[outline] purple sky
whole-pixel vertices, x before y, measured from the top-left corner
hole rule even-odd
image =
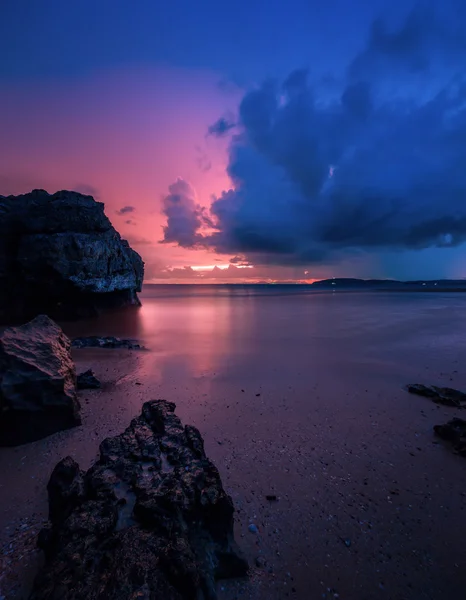
[[[0,195],[23,193],[35,188],[81,190],[104,202],[114,225],[146,259],[147,281],[303,281],[330,276],[425,278],[466,276],[464,243],[466,236],[466,8],[461,0],[402,2],[335,0],[324,3],[240,0],[232,4],[204,1],[174,0],[170,2],[107,0],[70,3],[53,0],[3,0],[0,6],[0,32],[4,51],[0,56]]]

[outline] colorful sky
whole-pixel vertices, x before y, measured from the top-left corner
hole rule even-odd
[[[0,195],[19,194],[35,188],[79,190],[103,202],[114,225],[146,261],[146,281],[172,282],[303,281],[336,276],[413,278],[466,277],[466,197],[466,6],[463,1],[337,0],[315,3],[303,0],[239,0],[232,4],[209,0],[137,0],[83,0],[74,3],[55,0],[2,0],[0,7]]]

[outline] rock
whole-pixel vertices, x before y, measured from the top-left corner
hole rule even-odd
[[[6,328],[0,336],[0,445],[15,445],[39,439],[57,431],[81,424],[79,413],[80,406],[76,394],[76,378],[75,367],[70,353],[71,343],[58,325],[45,315],[40,315],[30,322],[18,327]]]
[[[102,348],[115,348],[138,349],[142,349],[141,345],[136,340],[122,339],[111,336],[90,336],[86,337],[77,337],[72,340],[72,347],[77,348],[97,347]]]
[[[61,191],[51,195],[43,190],[35,190],[30,193],[18,196],[0,197],[0,322],[22,322],[43,312],[54,318],[65,319],[94,315],[108,308],[140,304],[136,293],[141,290],[144,267],[142,259],[116,231],[104,213],[104,204],[95,201],[92,197],[69,191]]]
[[[256,525],[254,524],[250,524],[248,527],[248,531],[255,534],[258,533],[258,529]]]
[[[259,556],[255,559],[255,563],[258,568],[265,568],[267,565],[267,563],[264,557],[260,556]]]
[[[451,443],[455,452],[466,457],[466,420],[458,418],[454,418],[443,425],[434,426],[435,433],[441,438]]]
[[[278,497],[274,494],[269,494],[265,496],[267,501],[272,502],[278,501]]]
[[[406,388],[408,392],[430,398],[436,403],[448,406],[452,406],[458,408],[460,408],[466,405],[466,394],[453,388],[432,386],[426,386],[422,384],[408,384]]]
[[[218,471],[205,454],[202,437],[196,428],[183,425],[174,413],[175,405],[163,400],[145,402],[141,416],[134,419],[123,434],[103,441],[100,446],[100,458],[85,474],[69,456],[58,464],[53,471],[48,487],[51,524],[40,533],[39,542],[45,553],[45,565],[36,578],[31,600],[62,598],[69,600],[125,599],[196,600],[212,600],[216,598],[215,579],[240,576],[247,573],[247,563],[240,555],[233,538],[233,502],[224,491]]]
[[[89,370],[77,375],[77,389],[97,389],[101,387],[101,384],[99,380],[95,375],[92,369]]]

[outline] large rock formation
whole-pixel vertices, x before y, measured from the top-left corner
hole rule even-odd
[[[215,579],[244,575],[247,571],[247,563],[238,553],[233,537],[233,506],[231,498],[224,492],[218,471],[205,454],[201,435],[195,427],[183,425],[174,413],[175,404],[160,400],[145,403],[140,417],[134,419],[123,434],[103,441],[100,447],[100,458],[85,474],[71,457],[63,459],[55,468],[48,485],[50,526],[40,532],[39,543],[45,552],[46,564],[36,579],[31,599],[38,600],[65,598],[69,600],[127,600],[131,599],[162,600],[212,600],[216,598]]]
[[[25,325],[5,329],[0,336],[0,445],[15,445],[35,440],[60,430],[80,424],[79,407],[76,392],[76,377],[75,366],[70,353],[71,343],[60,328],[48,316],[41,315]]]
[[[61,191],[51,195],[43,190],[35,190],[27,195],[0,197],[0,321],[23,321],[43,312],[55,318],[73,318],[94,314],[105,308],[138,304],[137,292],[141,290],[143,278],[143,263],[141,258],[116,231],[104,213],[104,205],[87,196],[75,192]]]

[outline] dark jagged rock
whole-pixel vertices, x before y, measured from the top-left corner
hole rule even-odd
[[[27,195],[0,197],[0,322],[20,322],[44,312],[54,318],[65,319],[93,315],[108,308],[140,304],[136,293],[141,290],[144,268],[142,259],[116,231],[104,213],[104,205],[87,196],[75,192],[63,191],[51,195],[43,190],[35,190]]]
[[[58,325],[45,315],[40,315],[30,322],[18,327],[6,328],[0,337],[0,445],[14,445],[36,440],[62,429],[66,429],[80,424],[79,405],[76,394],[76,376],[75,367],[70,352],[71,346],[70,342]]]
[[[215,579],[246,575],[248,565],[241,556],[233,539],[233,506],[231,498],[224,491],[218,471],[205,454],[201,435],[195,427],[183,425],[174,413],[175,405],[163,400],[145,402],[141,416],[133,420],[123,434],[103,441],[100,447],[100,458],[85,474],[69,456],[55,467],[48,485],[50,525],[40,533],[39,542],[45,553],[45,566],[36,578],[31,600],[48,600],[62,598],[69,600],[127,600],[131,599],[164,600],[215,600]]]
[[[443,425],[438,425],[434,427],[434,430],[437,435],[443,439],[451,443],[455,452],[466,457],[466,420],[458,418],[454,418]]]
[[[128,339],[123,339],[111,336],[90,336],[86,337],[77,337],[72,340],[72,347],[77,348],[85,348],[89,347],[100,348],[115,348],[138,349],[142,349],[141,345],[137,341]]]
[[[92,369],[89,370],[77,375],[77,389],[97,389],[101,387],[101,384],[99,380],[95,375]]]
[[[466,403],[466,394],[453,388],[432,386],[426,386],[422,384],[407,384],[407,390],[411,393],[430,398],[436,403],[457,408],[462,408]]]

